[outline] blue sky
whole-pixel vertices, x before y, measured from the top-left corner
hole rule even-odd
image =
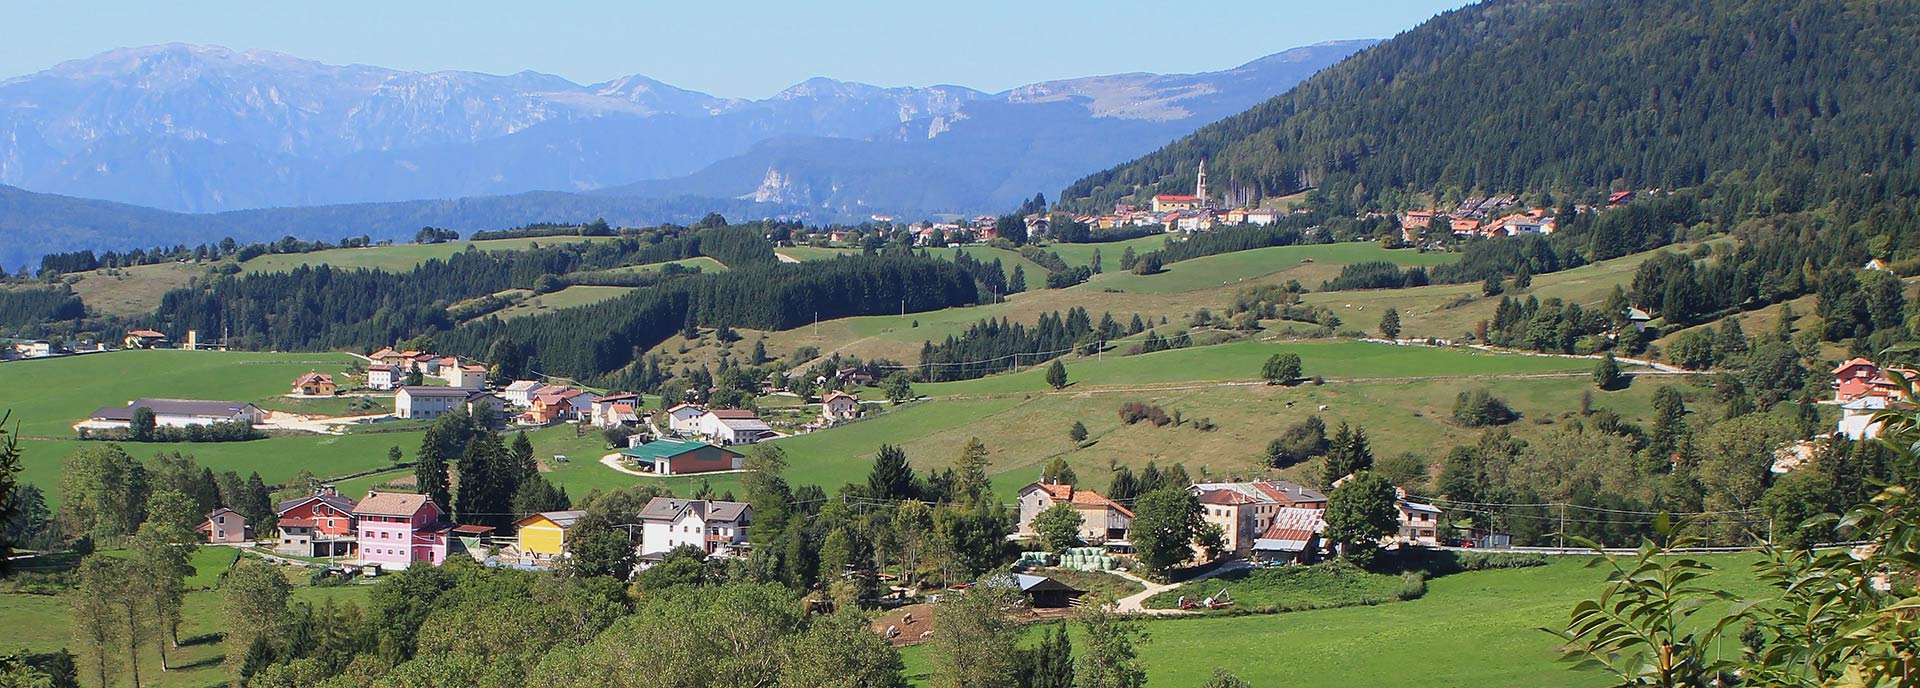
[[[1390,37],[1464,0],[1221,0],[1180,2],[947,0],[935,1],[760,0],[541,2],[411,0],[290,2],[217,0],[0,0],[0,79],[120,47],[178,42],[273,50],[330,63],[360,63],[423,71],[457,69],[503,74],[533,69],[587,84],[636,73],[721,96],[763,97],[814,75],[892,86],[956,84],[992,92],[1039,80],[1133,71],[1188,72],[1224,69],[1283,49],[1327,40]]]

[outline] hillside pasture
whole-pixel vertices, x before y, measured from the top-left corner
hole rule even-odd
[[[1283,275],[1287,279],[1296,279],[1310,289],[1337,275],[1343,265],[1374,261],[1385,261],[1404,266],[1429,266],[1457,261],[1460,255],[1449,253],[1424,253],[1408,249],[1388,250],[1369,242],[1268,247],[1202,257],[1167,264],[1159,274],[1137,275],[1119,268],[1118,256],[1102,258],[1107,270],[1082,288],[1140,293],[1180,293],[1218,287],[1230,287],[1258,278]]]
[[[633,287],[575,285],[554,292],[525,298],[513,305],[492,314],[504,320],[545,313],[562,309],[590,305],[620,297],[632,291]]]
[[[165,293],[190,286],[207,273],[207,265],[198,263],[170,263],[157,264],[95,270],[67,276],[73,291],[91,309],[103,315],[130,317],[150,313],[158,307]]]

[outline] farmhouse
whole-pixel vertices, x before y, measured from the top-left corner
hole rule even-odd
[[[52,356],[55,350],[51,342],[47,340],[19,340],[13,342],[7,350],[23,358],[39,358]]]
[[[1030,483],[1019,491],[1019,517],[1017,534],[1030,537],[1036,535],[1032,523],[1040,513],[1059,503],[1070,503],[1081,516],[1080,536],[1083,541],[1098,543],[1110,540],[1126,540],[1131,527],[1133,513],[1125,507],[1091,490],[1081,490],[1072,485],[1041,482]]]
[[[1882,368],[1868,359],[1857,357],[1840,364],[1832,372],[1835,391],[1834,402],[1844,405],[1872,396],[1893,401],[1905,401],[1905,396],[1888,372],[1894,373],[1911,381],[1920,378],[1920,373],[1910,369],[1898,368]]]
[[[687,435],[694,434],[699,431],[699,419],[707,412],[704,408],[688,403],[681,403],[666,410],[669,429],[672,433]]]
[[[573,525],[587,514],[585,510],[545,511],[517,520],[518,545],[523,557],[537,561],[549,561],[562,555],[566,550],[566,535]]]
[[[353,513],[356,503],[349,498],[339,495],[331,485],[320,487],[309,495],[281,502],[276,506],[277,526],[280,536],[274,550],[283,554],[307,557],[353,556],[355,547],[355,520]]]
[[[648,502],[638,515],[642,523],[642,535],[639,555],[643,561],[657,561],[670,551],[681,546],[697,547],[711,556],[733,557],[746,555],[748,547],[748,531],[751,525],[752,509],[747,503],[712,500],[687,500],[656,496]]]
[[[591,413],[594,396],[586,391],[563,386],[543,386],[532,391],[530,409],[521,416],[522,422],[533,424],[542,424],[579,419]]]
[[[1396,540],[1402,544],[1407,544],[1427,546],[1439,546],[1439,524],[1442,513],[1440,509],[1428,504],[1409,501],[1405,498],[1404,490],[1400,490],[1401,496],[1396,501],[1396,506],[1401,522]]]
[[[826,423],[838,422],[857,418],[860,413],[860,402],[857,396],[840,390],[835,390],[824,397],[822,403],[821,420]]]
[[[412,386],[401,386],[395,394],[395,403],[396,415],[401,418],[428,419],[436,418],[464,406],[470,394],[469,390],[446,387]]]
[[[368,367],[366,375],[367,387],[374,390],[383,391],[391,390],[402,381],[404,374],[398,372],[394,366],[386,364],[375,364]]]
[[[371,492],[357,504],[351,513],[355,516],[359,562],[363,565],[375,565],[390,569],[404,569],[415,563],[437,565],[443,562],[447,554],[452,524],[444,520],[441,509],[425,495]]]
[[[307,396],[333,396],[339,391],[332,375],[311,372],[296,379],[293,384],[291,394]]]
[[[1280,510],[1287,508],[1318,510],[1325,508],[1326,496],[1319,492],[1288,481],[1268,480],[1243,483],[1205,483],[1193,485],[1190,489],[1201,502],[1203,521],[1221,526],[1226,535],[1226,544],[1231,551],[1244,555],[1252,551],[1256,541],[1271,527]]]
[[[125,349],[141,349],[164,348],[170,344],[166,334],[148,329],[131,330],[122,341]]]
[[[769,426],[750,410],[738,409],[710,409],[697,419],[696,433],[724,445],[749,444],[759,442],[776,436]]]
[[[643,471],[663,475],[679,475],[730,470],[741,470],[744,466],[744,455],[731,450],[698,441],[665,439],[637,444],[620,452],[624,461]]]
[[[542,386],[542,383],[531,380],[516,380],[506,386],[503,390],[502,395],[508,403],[518,407],[527,407],[531,405],[531,392]]]
[[[213,544],[240,544],[249,542],[253,539],[251,529],[242,515],[226,507],[221,507],[208,514],[197,530],[206,538],[206,542]]]
[[[590,423],[596,427],[609,428],[633,425],[639,422],[638,408],[641,402],[640,396],[636,394],[624,393],[595,398],[591,403]]]
[[[440,370],[440,377],[447,382],[449,386],[458,389],[475,390],[484,388],[487,375],[486,367],[476,364],[468,364],[462,365],[457,363],[451,364],[443,364]]]
[[[125,405],[105,407],[95,411],[81,426],[93,428],[130,428],[136,409],[147,408],[154,414],[155,425],[163,427],[181,427],[229,422],[241,422],[257,424],[265,421],[266,413],[253,404],[241,402],[143,398],[130,401]]]

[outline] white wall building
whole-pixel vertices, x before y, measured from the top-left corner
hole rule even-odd
[[[711,500],[691,500],[655,497],[638,513],[642,526],[639,554],[643,560],[655,561],[668,552],[680,546],[695,546],[713,556],[743,556],[746,550],[751,519],[751,507],[747,503]]]

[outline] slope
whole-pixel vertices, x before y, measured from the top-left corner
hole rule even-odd
[[[1204,158],[1233,197],[1275,196],[1319,186],[1331,201],[1361,205],[1392,189],[1516,192],[1693,186],[1721,176],[1774,194],[1754,208],[1786,213],[1841,194],[1854,201],[1915,194],[1920,178],[1914,151],[1920,127],[1909,115],[1920,100],[1920,57],[1906,48],[1920,31],[1920,5],[1892,2],[1711,0],[1595,1],[1492,0],[1442,15],[1312,78],[1294,90],[1135,161],[1079,180],[1061,195],[1069,207],[1091,210],[1118,200],[1191,187],[1195,163]]]

